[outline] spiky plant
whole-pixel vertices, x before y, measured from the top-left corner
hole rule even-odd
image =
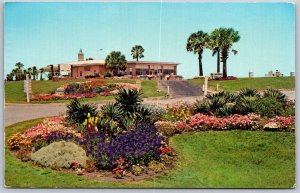
[[[220,116],[222,117],[232,115],[236,113],[235,105],[231,104],[227,104],[225,105],[221,108],[217,110],[215,114],[216,116]]]
[[[121,89],[115,99],[116,99],[116,104],[120,106],[123,111],[130,115],[131,115],[135,112],[137,107],[141,104],[142,100],[141,95],[142,93],[136,90],[126,89]]]
[[[276,89],[274,89],[270,88],[272,89],[267,89],[263,94],[264,99],[266,97],[270,97],[274,98],[279,102],[283,104],[286,104],[287,102],[287,98],[285,94],[284,94],[280,91]]]
[[[244,88],[240,90],[239,93],[239,97],[242,97],[244,96],[251,97],[249,96],[254,97],[259,97],[260,95],[256,89]]]
[[[102,117],[109,120],[113,120],[116,121],[121,119],[123,115],[123,110],[117,105],[113,103],[108,103],[110,104],[107,104],[101,107],[101,109]]]
[[[86,118],[87,118],[89,112],[90,114],[90,116],[97,116],[97,106],[94,104],[81,104],[78,99],[74,99],[67,105],[67,109],[66,114],[67,115],[66,119],[70,122],[74,124],[78,123],[79,124],[83,123]]]
[[[207,95],[206,96],[207,99],[212,100],[215,98],[222,98],[227,102],[225,103],[230,103],[235,102],[235,101],[237,97],[236,95],[227,91],[221,91],[221,92],[209,94]]]
[[[258,97],[256,96],[241,96],[243,97],[239,97],[236,103],[236,108],[238,112],[239,110],[239,114],[243,114],[243,115],[255,112],[257,104]]]

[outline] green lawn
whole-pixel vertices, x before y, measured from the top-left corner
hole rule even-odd
[[[229,80],[223,81],[209,80],[208,85],[210,90],[216,90],[217,86],[215,85],[219,84],[219,90],[233,91],[237,91],[241,89],[242,88],[250,88],[259,90],[263,90],[268,88],[281,89],[295,89],[295,77],[263,77],[259,78],[240,78],[236,80]],[[202,87],[204,83],[204,79],[191,79],[187,81],[196,84]]]
[[[26,96],[24,92],[23,91],[23,81],[14,81],[10,82],[5,82],[5,102],[8,103],[24,103],[26,100]],[[49,81],[32,81],[32,90],[33,94],[45,94],[55,90],[62,85],[65,84],[73,82],[85,81],[86,80],[78,79],[80,80],[61,81],[57,82]],[[144,80],[143,82],[142,80],[143,97],[156,97],[157,95],[157,91],[156,93],[157,88],[156,81],[154,80]],[[128,79],[105,79],[103,80],[107,83],[116,83],[120,82],[129,83],[135,84],[137,82],[134,80]],[[112,96],[100,96],[96,97],[87,99],[83,99],[83,101],[96,101],[111,100],[115,98]],[[70,101],[68,100],[57,100],[55,101],[36,101],[32,103],[62,103]],[[159,96],[161,96],[165,95],[165,93],[160,91]]]
[[[158,88],[157,90],[157,81],[155,80],[144,80],[141,82],[143,97],[152,97],[165,96],[166,94],[165,92],[161,91],[157,92]]]
[[[173,147],[178,155],[178,159],[174,169],[159,177],[142,181],[130,182],[110,182],[91,180],[82,177],[45,168],[36,167],[23,162],[11,155],[8,149],[5,149],[5,186],[22,188],[27,187],[55,187],[59,188],[74,187],[130,188],[292,188],[295,182],[295,137],[294,133],[254,131],[212,131],[208,132],[188,133],[174,136],[170,140],[170,146]],[[36,124],[42,120],[38,119],[20,123],[10,126],[5,129],[5,143],[12,134],[18,131],[23,131],[27,128]]]

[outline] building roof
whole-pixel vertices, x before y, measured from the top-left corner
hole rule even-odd
[[[61,63],[61,65],[65,65],[80,66],[86,66],[99,65],[103,65],[105,64],[105,60],[96,59],[92,60],[76,61],[64,63]],[[150,61],[127,61],[127,63],[132,64],[132,63],[141,64],[168,64],[177,65],[181,63],[171,62],[166,62]]]

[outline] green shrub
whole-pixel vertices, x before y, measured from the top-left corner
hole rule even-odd
[[[240,97],[239,97],[236,103],[236,108],[239,114],[245,115],[247,114],[256,112],[257,100],[260,99],[256,96],[242,96]]]
[[[256,113],[264,117],[268,117],[270,118],[274,117],[283,113],[283,104],[276,100],[276,98],[272,97],[266,97],[259,99],[256,101],[255,112]]]
[[[58,142],[54,142],[47,146],[42,148],[36,152],[32,153],[31,158],[36,164],[41,165],[47,167],[68,168],[70,168],[72,163],[77,162],[83,167],[87,166],[86,165],[86,160],[88,159],[86,156],[85,150],[83,149],[79,146],[72,142],[60,141]]]
[[[220,116],[223,117],[232,115],[236,113],[236,106],[234,104],[230,103],[227,104],[217,110],[215,114],[216,116]]]
[[[295,116],[295,108],[293,107],[288,107],[284,109],[281,115],[286,117],[291,116]]]
[[[240,90],[239,93],[238,97],[260,97],[260,94],[258,93],[256,89],[244,88]]]
[[[163,134],[163,135],[168,137],[172,136],[177,133],[179,133],[179,132],[176,127],[176,124],[174,122],[168,121],[157,121],[159,122],[155,122],[155,124],[154,124],[158,132]]]
[[[118,104],[124,112],[130,116],[133,115],[136,110],[137,107],[141,104],[142,100],[141,93],[142,95],[142,93],[136,90],[126,89],[121,89],[115,99],[116,99],[117,106]]]
[[[276,89],[267,89],[264,93],[263,95],[266,99],[266,97],[270,97],[275,99],[279,102],[283,104],[286,104],[287,102],[287,98],[285,94],[284,94],[280,91]]]
[[[67,106],[67,110],[66,112],[67,116],[66,118],[69,122],[74,123],[78,123],[80,124],[84,122],[87,117],[88,114],[93,117],[97,116],[97,106],[94,104],[82,104],[77,100],[79,99],[73,99]]]

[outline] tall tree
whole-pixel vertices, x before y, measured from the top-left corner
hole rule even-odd
[[[28,67],[30,68],[27,68],[27,72],[29,75],[29,79],[31,79],[33,72],[32,74],[33,70],[32,67]],[[24,72],[25,80],[26,78],[26,74]]]
[[[194,54],[198,54],[199,68],[199,76],[203,76],[202,58],[203,50],[208,46],[209,36],[208,34],[202,31],[197,31],[199,32],[193,33],[188,37],[186,47],[187,51],[192,52],[194,52]]]
[[[217,55],[217,73],[220,73],[220,53],[221,49],[220,48],[220,28],[218,28],[211,32],[211,33],[209,37],[209,47],[212,51],[213,52],[212,55],[213,56]]]
[[[127,65],[127,61],[124,55],[119,51],[113,51],[106,57],[105,62],[105,66],[110,69],[113,73],[113,75],[118,75],[119,73],[119,71],[123,71],[125,70]]]
[[[32,72],[33,80],[39,79],[37,78],[38,74],[38,71],[36,66],[33,66],[32,68]]]
[[[145,51],[143,47],[140,45],[134,45],[136,46],[132,47],[131,54],[134,60],[135,58],[137,62],[139,59],[144,57],[143,52]]]
[[[230,51],[234,51],[233,52],[235,55],[237,52],[236,50],[232,50],[231,48],[232,47],[234,43],[238,42],[240,39],[239,32],[234,30],[233,28],[220,28],[220,38],[219,42],[221,50],[221,57],[223,65],[223,78],[226,78],[227,76],[227,61],[229,54]]]
[[[23,63],[19,62],[14,65],[19,69],[22,69],[24,67]]]

